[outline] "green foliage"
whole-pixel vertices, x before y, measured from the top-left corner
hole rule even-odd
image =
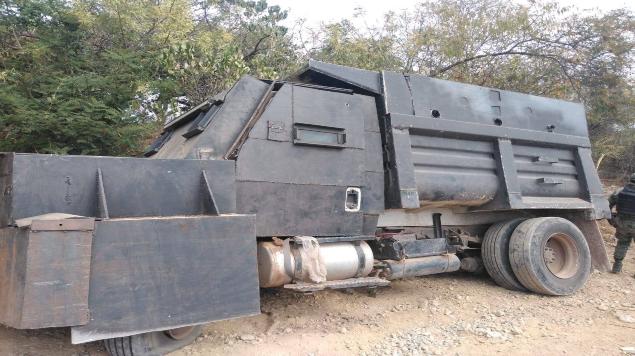
[[[177,0],[163,1],[130,0],[6,0],[0,6],[0,151],[113,155],[137,155],[151,136],[155,134],[166,118],[179,112],[179,101],[195,103],[225,88],[246,73],[275,78],[295,63],[295,53],[284,28],[277,24],[287,16],[278,6],[269,7],[265,1],[206,0],[202,1]]]
[[[323,29],[323,34],[324,38],[319,48],[312,53],[312,57],[323,61],[361,68],[372,70],[383,70],[396,69],[401,67],[400,59],[393,54],[392,50],[395,45],[394,38],[390,31],[377,31],[374,35],[356,28],[348,19],[341,22],[325,25]]]
[[[79,20],[64,2],[50,1],[6,1],[0,10],[2,14],[0,33],[4,50],[0,55],[0,78],[2,85],[0,92],[0,150],[9,150],[50,153],[102,154],[128,154],[139,150],[135,139],[143,134],[142,126],[133,131],[126,127],[133,123],[122,113],[134,92],[134,82],[141,63],[127,51],[104,51],[96,53],[83,42],[84,37]],[[129,137],[121,136],[124,130]]]
[[[584,102],[596,158],[602,157],[603,164],[618,170],[635,169],[635,140],[635,126],[633,80],[633,57],[635,50],[635,18],[631,12],[623,9],[606,13],[582,11],[550,3],[531,1],[525,4],[500,0],[460,0],[424,1],[408,11],[387,13],[380,24],[358,27],[362,14],[312,30],[300,25],[292,30],[280,24],[287,18],[287,12],[262,0],[4,0],[0,6],[0,151],[15,151],[115,155],[137,155],[168,118],[226,88],[242,75],[250,74],[263,78],[283,78],[296,70],[309,57],[340,64],[375,70],[384,69],[417,73],[470,83]]]

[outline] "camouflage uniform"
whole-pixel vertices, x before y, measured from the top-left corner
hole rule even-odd
[[[635,174],[633,174],[625,187],[616,191],[609,197],[609,201],[611,209],[618,204],[617,215],[615,213],[611,223],[616,229],[616,233],[617,245],[615,249],[614,256],[615,263],[614,263],[612,271],[614,273],[620,273],[622,268],[623,261],[630,246],[631,242],[635,237],[635,215],[625,213],[620,211],[618,202],[620,193],[626,188],[628,189],[635,190]]]

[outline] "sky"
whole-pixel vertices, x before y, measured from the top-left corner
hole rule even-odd
[[[308,25],[312,27],[316,27],[322,22],[330,22],[337,21],[343,18],[350,18],[354,13],[356,7],[362,7],[366,12],[363,20],[369,22],[376,21],[380,21],[383,14],[390,10],[397,11],[410,8],[421,0],[306,0],[268,0],[268,5],[278,5],[285,9],[290,10],[286,25],[290,25],[299,19],[306,19]],[[607,11],[618,8],[624,7],[628,7],[635,10],[635,1],[617,0],[558,0],[563,5],[575,5],[582,9],[598,8]],[[511,0],[521,2],[524,0]]]

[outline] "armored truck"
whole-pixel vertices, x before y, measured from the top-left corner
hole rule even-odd
[[[611,216],[593,161],[584,109],[581,104],[390,71],[377,72],[313,61],[286,81],[261,80],[248,76],[168,123],[142,158],[102,157],[4,153],[0,158],[0,323],[18,329],[70,327],[73,344],[101,340],[113,356],[159,355],[194,341],[204,323],[260,314],[260,288],[281,288],[292,292],[311,293],[326,289],[365,288],[372,292],[394,280],[447,272],[485,270],[498,285],[515,291],[567,296],[582,288],[593,268],[606,271],[609,262],[596,221]]]

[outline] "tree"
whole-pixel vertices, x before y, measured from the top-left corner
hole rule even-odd
[[[394,55],[393,50],[397,45],[395,37],[391,30],[377,29],[369,29],[363,30],[356,27],[348,20],[344,20],[338,23],[326,24],[319,35],[319,43],[317,48],[312,49],[309,56],[322,61],[372,70],[404,69],[400,58]],[[390,15],[386,18],[390,21]]]
[[[243,74],[250,73],[266,77],[282,76],[287,67],[294,64],[292,47],[287,39],[285,29],[277,24],[287,15],[277,7],[270,7],[263,1],[211,0],[207,1],[173,0],[6,0],[0,4],[0,136],[0,151],[116,155],[137,155],[151,136],[155,135],[167,118],[177,115],[183,109],[225,88]]]
[[[96,51],[84,41],[85,37],[80,20],[66,2],[54,0],[43,1],[5,1],[0,7],[0,37],[3,49],[0,53],[0,136],[0,150],[55,153],[102,154],[106,153],[125,154],[137,151],[139,139],[143,136],[143,127],[136,125],[135,120],[125,113],[125,108],[133,95],[137,78],[137,72],[144,64],[126,52],[106,51]]]

